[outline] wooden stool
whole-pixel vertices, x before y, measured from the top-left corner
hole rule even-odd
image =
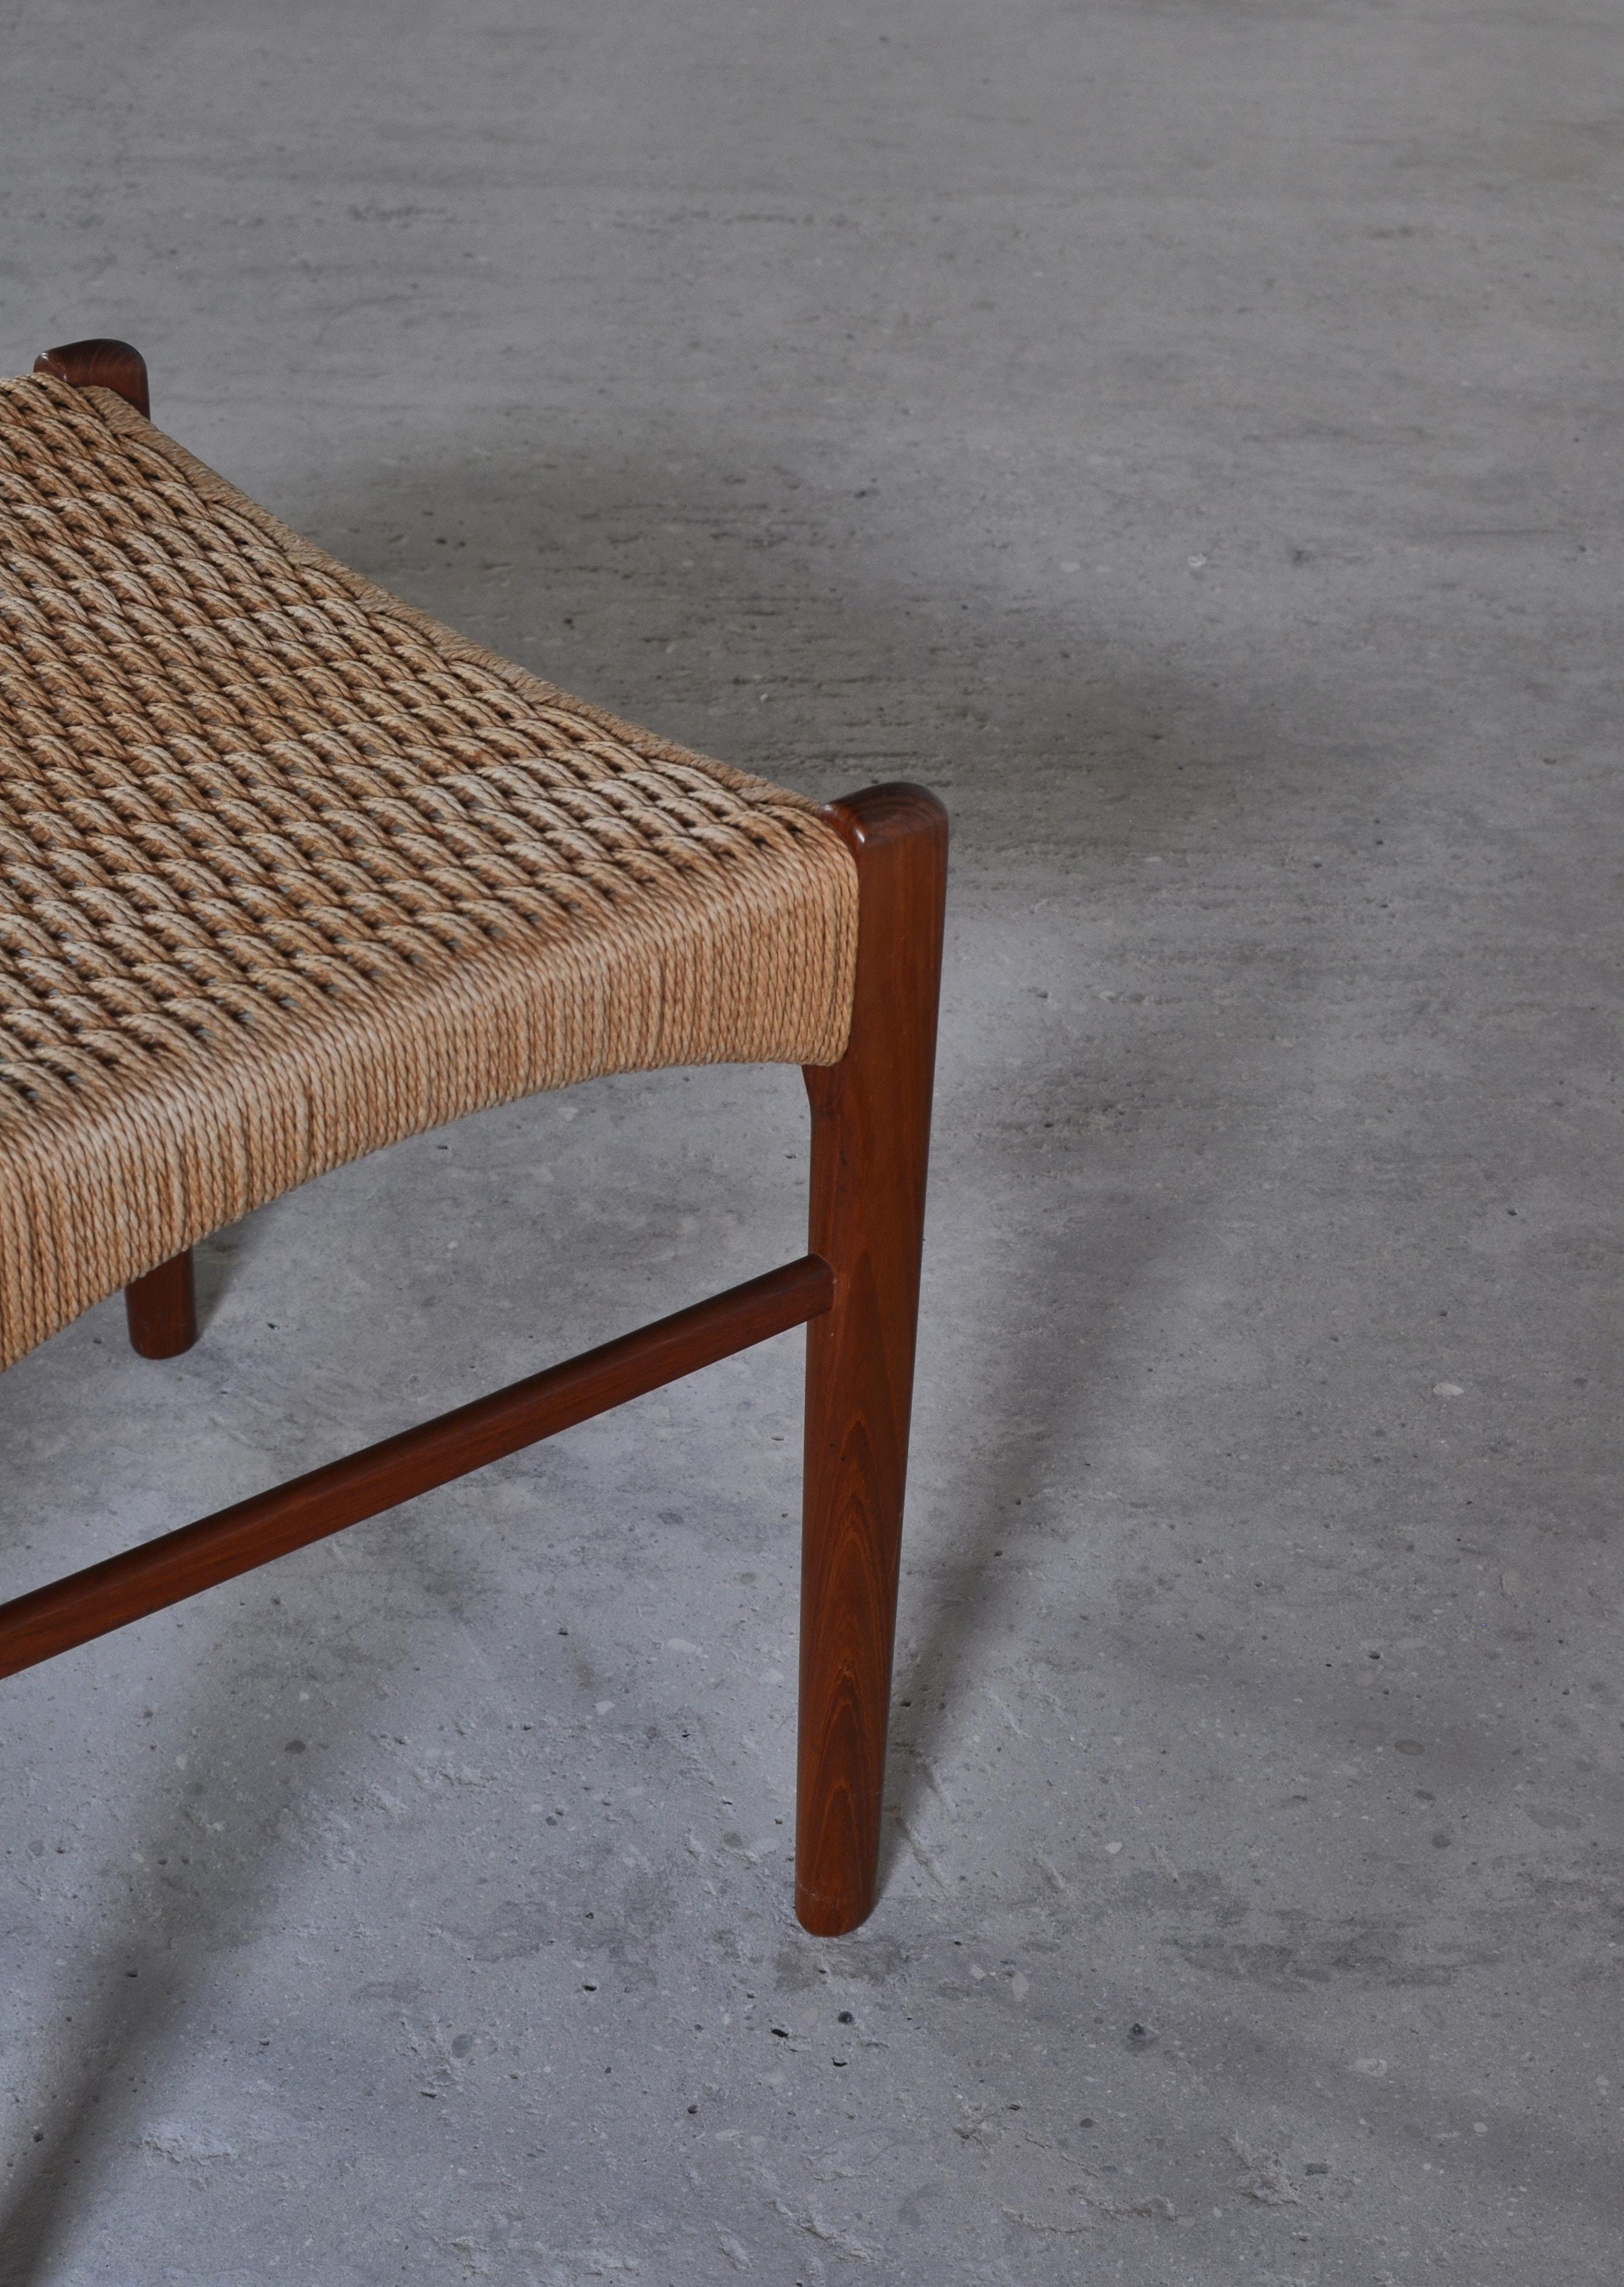
[[[800,1063],[813,1108],[808,1254],[659,1322],[0,1606],[0,1675],[12,1674],[251,1569],[795,1325],[808,1325],[795,1910],[820,1935],[853,1929],[874,1904],[913,1365],[948,836],[942,805],[917,787],[880,786],[819,811],[799,797],[619,722],[457,637],[302,540],[150,425],[145,363],[127,344],[91,340],[47,352],[28,377],[0,384],[0,1367],[122,1286],[132,1344],[146,1357],[173,1357],[197,1339],[190,1248],[208,1233],[322,1172],[477,1109],[598,1074],[716,1061]]]

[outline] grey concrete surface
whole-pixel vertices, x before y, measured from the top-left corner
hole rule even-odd
[[[1591,0],[761,0],[21,3],[4,11],[5,356],[95,330],[144,344],[165,425],[288,516],[410,597],[601,701],[819,795],[905,774],[944,792],[958,837],[883,1901],[863,1934],[819,1944],[790,1915],[798,1344],[792,1338],[4,1688],[0,1698],[0,2278],[10,2287],[891,2281],[911,2287],[1315,2287],[1612,2282],[1621,2245],[1619,1085],[1620,245],[1624,16]],[[206,1250],[207,1338],[168,1368],[134,1360],[108,1305],[4,1376],[3,1580],[15,1590],[776,1261],[799,1242],[805,1123],[793,1072],[714,1071],[606,1084],[494,1112],[284,1200]]]

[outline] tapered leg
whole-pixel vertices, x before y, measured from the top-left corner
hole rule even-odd
[[[810,1246],[835,1271],[834,1305],[808,1326],[803,1529],[795,1910],[808,1930],[830,1936],[853,1929],[870,1914],[875,1896],[917,1318],[947,855],[947,815],[933,795],[912,786],[886,786],[857,795],[827,812],[857,859],[860,890],[857,974],[851,1041],[840,1065],[805,1071],[813,1113]]]
[[[163,1359],[182,1354],[194,1344],[198,1336],[193,1255],[189,1249],[124,1287],[126,1311],[130,1342],[137,1352],[146,1358]]]

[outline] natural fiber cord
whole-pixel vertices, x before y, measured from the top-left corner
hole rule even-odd
[[[462,640],[288,532],[110,393],[39,376],[0,383],[0,1366],[10,1363],[96,1302],[256,1206],[376,1148],[480,1108],[595,1075],[708,1061],[836,1062],[849,1025],[856,931],[855,867],[840,838],[803,800],[624,724]]]

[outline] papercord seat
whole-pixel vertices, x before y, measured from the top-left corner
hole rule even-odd
[[[528,1092],[605,1073],[723,1060],[831,1064],[845,1047],[855,961],[856,869],[842,840],[807,801],[622,724],[456,637],[282,527],[103,387],[82,392],[48,374],[0,384],[0,1365],[10,1363],[84,1309],[256,1206],[388,1143]]]

